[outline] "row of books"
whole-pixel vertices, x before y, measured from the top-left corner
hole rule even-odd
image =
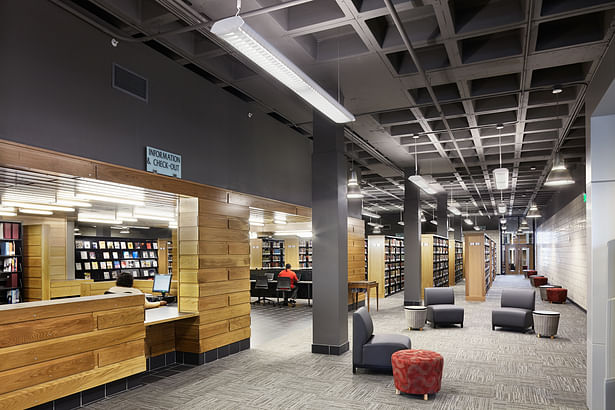
[[[157,254],[153,251],[123,251],[121,255],[123,259],[157,259]],[[102,252],[102,258],[97,258],[96,252],[92,251],[80,251],[79,254],[81,260],[90,259],[92,260],[97,259],[120,259],[120,253],[115,251],[111,252]]]
[[[84,240],[75,240],[75,248],[78,249],[146,249],[152,249],[157,250],[158,246],[157,242],[153,241],[144,242],[130,241],[126,241]]]
[[[83,279],[93,279],[106,280],[117,279],[120,272],[121,271],[115,270],[111,271],[106,271],[101,274],[94,274],[91,272],[84,272]],[[143,270],[142,272],[138,270],[122,270],[121,272],[127,272],[131,274],[135,278],[149,278],[154,276],[158,271],[154,269],[149,269],[147,270]]]
[[[157,260],[123,260],[119,261],[102,261],[82,262],[76,262],[75,265],[76,271],[87,270],[121,269],[130,268],[145,268],[158,267],[158,263]]]
[[[3,272],[17,272],[20,270],[18,258],[14,257],[16,258],[5,258],[3,262]]]
[[[20,293],[19,289],[17,289],[7,290],[6,295],[7,303],[9,304],[13,304],[18,303],[21,301],[20,297]]]
[[[0,256],[11,256],[16,255],[17,246],[15,242],[7,241],[2,241],[4,242],[0,242]]]
[[[4,222],[0,224],[0,239],[9,240],[15,240],[20,239],[19,228],[19,224],[17,223]]]

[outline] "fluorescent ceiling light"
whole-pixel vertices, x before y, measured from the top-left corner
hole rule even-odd
[[[376,219],[380,219],[381,217],[380,215],[370,211],[366,209],[363,209],[362,211],[362,215]]]
[[[464,218],[464,222],[468,225],[470,225],[470,226],[474,224],[472,220],[470,218],[466,218],[465,220]]]
[[[302,238],[308,238],[312,237],[312,232],[310,231],[279,231],[274,233],[274,236],[298,236]]]
[[[438,224],[437,220],[433,219],[434,220],[430,220],[430,224],[431,223],[434,225],[438,225]]]
[[[401,221],[401,220],[397,222],[399,225],[404,226],[405,225],[404,221]]]
[[[495,182],[496,188],[500,190],[503,190],[508,188],[509,182],[509,170],[506,168],[498,168],[493,170],[493,174]]]
[[[10,207],[0,206],[0,212],[14,212],[15,210],[15,208],[14,207]]]
[[[418,175],[413,175],[408,178],[408,179],[426,193],[432,195],[436,193],[436,192],[427,182],[422,176]]]
[[[474,198],[471,198],[471,203],[476,207],[478,207],[478,205]]]
[[[274,219],[274,223],[277,224],[283,224],[281,225],[287,224],[287,221],[286,220],[278,219]]]
[[[367,225],[369,225],[373,227],[375,227],[382,228],[383,226],[383,225],[373,222],[367,222]]]
[[[34,204],[25,202],[3,201],[1,206],[17,207],[38,210],[53,211],[72,212],[76,209],[67,207],[50,205]]]
[[[147,208],[134,208],[133,213],[134,217],[138,218],[140,214],[141,215],[160,216],[158,217],[174,218],[176,215],[176,213],[173,209],[173,211],[157,209]]]
[[[478,226],[474,226],[473,229],[477,231],[481,230],[480,229]]]
[[[124,222],[121,220],[110,220],[106,219],[90,218],[78,217],[78,221],[81,222],[97,223],[110,224],[121,224]]]
[[[264,223],[264,219],[261,217],[250,217],[249,219],[249,223]]]
[[[126,198],[99,195],[95,194],[85,193],[79,193],[75,196],[80,199],[111,203],[131,205],[140,206],[144,205],[143,201]]]
[[[483,214],[482,210],[480,210],[478,211],[480,216],[483,216]]]
[[[354,121],[355,117],[308,76],[249,26],[240,16],[234,16],[216,22],[211,28],[211,32],[226,42],[242,54],[289,88],[319,111],[337,123],[345,123]]]
[[[264,226],[264,223],[260,222],[257,222],[251,221],[250,220],[249,225],[256,226]]]
[[[53,215],[53,212],[48,210],[34,209],[29,209],[19,208],[19,213],[29,214],[44,215]]]
[[[0,211],[0,216],[3,216],[12,217],[17,215],[17,213],[9,211]]]
[[[461,215],[461,211],[457,208],[453,206],[449,206],[448,209],[449,211],[455,215]]]

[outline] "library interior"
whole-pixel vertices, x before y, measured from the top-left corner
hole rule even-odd
[[[4,0],[0,10],[0,190],[0,409],[236,409],[337,408],[370,409],[615,409],[615,95],[615,0],[124,0]]]

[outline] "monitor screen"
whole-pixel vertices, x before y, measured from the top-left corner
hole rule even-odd
[[[171,285],[171,281],[172,275],[170,274],[156,274],[154,277],[152,292],[169,293]]]

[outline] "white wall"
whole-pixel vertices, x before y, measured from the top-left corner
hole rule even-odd
[[[568,297],[580,306],[587,310],[588,259],[587,254],[586,209],[582,194],[576,198],[537,228],[536,247],[536,268],[538,272],[548,277],[549,283],[563,286],[568,289]]]

